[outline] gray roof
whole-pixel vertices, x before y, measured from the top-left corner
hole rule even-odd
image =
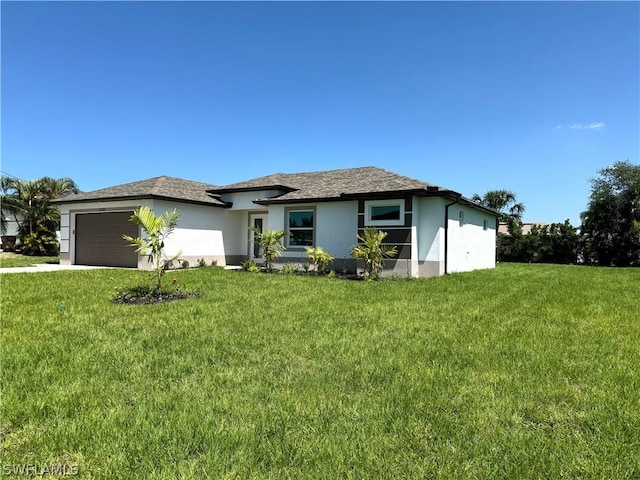
[[[405,192],[437,194],[453,193],[438,186],[379,168],[370,166],[365,167],[291,174],[287,173],[278,173],[209,190],[218,194],[232,192],[258,190],[279,190],[284,193],[278,197],[259,199],[260,203],[289,203],[297,201],[342,199],[368,195],[382,195],[401,192]]]
[[[208,190],[216,189],[214,185],[166,176],[161,176],[92,191],[69,195],[55,200],[56,203],[68,203],[111,200],[132,199],[158,198],[184,202],[224,207],[228,205],[217,196],[207,193]]]

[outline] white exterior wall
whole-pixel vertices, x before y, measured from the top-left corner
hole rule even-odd
[[[449,208],[448,229],[448,260],[447,267],[448,273],[461,272],[495,267],[496,225],[495,217],[482,211],[463,204],[454,204]],[[463,225],[460,224],[460,211],[465,215]],[[484,225],[485,220],[487,225],[486,231]]]
[[[8,215],[4,215],[5,218],[7,223],[6,224],[6,233],[3,234],[3,236],[17,236],[18,234],[18,223],[15,219],[12,214]]]
[[[231,210],[247,210],[266,209],[266,208],[252,202],[256,200],[264,198],[277,196],[283,193],[281,190],[261,190],[259,191],[237,192],[221,195],[221,199],[226,202],[231,202],[232,204]]]
[[[319,203],[316,208],[316,245],[321,247],[337,259],[347,259],[351,258],[351,247],[357,243],[358,201],[346,201],[344,202],[335,202]]]
[[[418,255],[419,261],[430,261],[441,262],[444,258],[444,215],[446,200],[440,197],[426,197],[418,199],[418,206]]]
[[[155,215],[161,215],[166,211],[175,208],[179,211],[180,217],[177,227],[165,243],[165,252],[169,258],[179,253],[180,258],[189,261],[192,267],[197,260],[202,259],[209,265],[213,260],[220,266],[226,265],[226,255],[240,243],[239,232],[237,225],[240,219],[223,208],[194,204],[182,203],[160,200],[153,200],[153,208]]]

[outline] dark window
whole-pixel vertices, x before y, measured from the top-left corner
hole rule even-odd
[[[314,210],[290,210],[288,213],[288,246],[298,246],[302,247],[307,246],[313,246],[314,242]]]
[[[370,217],[372,221],[397,220],[400,220],[400,205],[381,205],[379,206],[371,206]]]

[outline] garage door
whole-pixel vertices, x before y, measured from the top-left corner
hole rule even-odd
[[[75,251],[75,263],[82,265],[125,267],[137,267],[138,261],[138,255],[133,248],[128,246],[127,242],[122,237],[123,233],[135,237],[139,235],[138,226],[129,221],[132,212],[112,212],[106,213],[76,214]]]

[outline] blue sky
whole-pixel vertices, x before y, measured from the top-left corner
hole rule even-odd
[[[501,188],[511,189],[526,206],[524,220],[579,223],[579,213],[586,208],[592,176],[618,159],[640,164],[640,2],[453,2],[5,2],[1,3],[2,41],[2,171],[23,179],[70,176],[86,191],[159,175],[169,175],[222,185],[275,172],[295,172],[374,165],[449,188],[467,196]]]

